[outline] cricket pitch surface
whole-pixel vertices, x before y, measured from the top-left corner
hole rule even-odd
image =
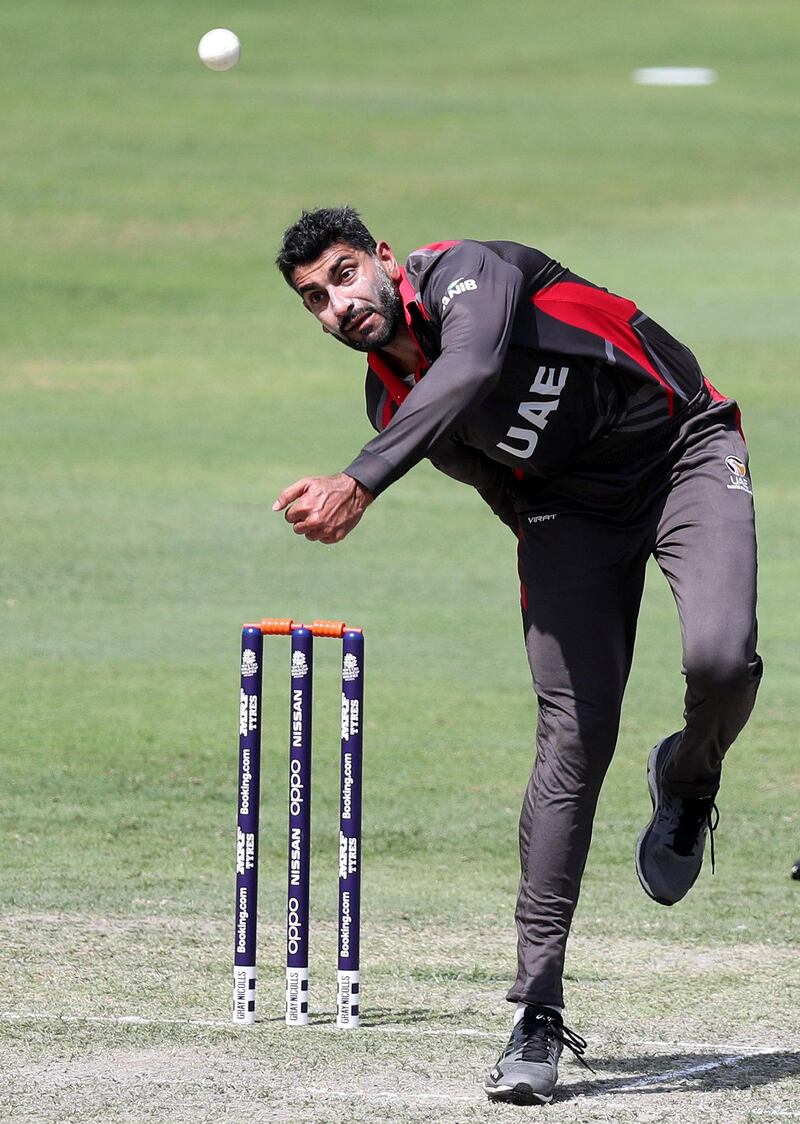
[[[686,948],[642,939],[593,941],[575,937],[568,966],[568,1023],[588,1039],[591,1074],[564,1052],[556,1101],[545,1109],[490,1105],[480,1083],[508,1036],[510,1009],[502,996],[513,939],[486,917],[466,931],[364,929],[364,1025],[358,1032],[337,1031],[334,1026],[334,926],[320,927],[312,975],[312,1023],[307,1029],[286,1029],[282,1017],[281,929],[265,925],[259,977],[258,1022],[251,1028],[236,1028],[229,1022],[228,926],[218,922],[161,917],[107,919],[72,915],[20,915],[5,918],[0,935],[14,965],[0,1022],[0,1059],[6,1079],[0,1091],[0,1119],[19,1121],[203,1121],[373,1121],[376,1113],[390,1121],[464,1122],[520,1118],[538,1112],[562,1121],[783,1121],[800,1118],[800,1028],[796,952],[784,946],[748,943],[720,949],[694,944]]]

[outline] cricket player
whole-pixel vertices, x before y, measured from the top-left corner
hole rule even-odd
[[[285,234],[276,264],[324,332],[367,357],[366,404],[376,435],[338,475],[303,478],[285,489],[274,503],[299,535],[324,543],[340,542],[357,524],[371,502],[425,457],[447,475],[474,488],[517,537],[524,635],[538,706],[535,765],[524,798],[519,829],[521,873],[516,911],[518,971],[507,997],[516,1006],[511,1039],[483,1085],[491,1100],[533,1105],[552,1101],[563,1046],[581,1056],[587,1043],[565,1025],[562,983],[565,949],[590,843],[595,806],[616,743],[623,694],[630,669],[647,559],[653,555],[675,594],[681,628],[686,686],[683,726],[659,740],[648,756],[647,781],[654,811],[636,843],[635,863],[643,890],[666,907],[681,900],[699,876],[707,837],[713,838],[722,761],[752,711],[762,668],[756,649],[756,546],[751,478],[737,405],[709,384],[691,351],[629,300],[596,286],[537,249],[507,241],[445,240],[415,250],[401,266],[386,241],[376,241],[353,209],[345,207],[306,211]]]

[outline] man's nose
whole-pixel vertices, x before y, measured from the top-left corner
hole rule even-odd
[[[338,319],[352,307],[352,302],[348,296],[340,293],[335,289],[331,289],[329,295],[329,301],[331,309]]]

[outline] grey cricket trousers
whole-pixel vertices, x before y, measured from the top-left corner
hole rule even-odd
[[[519,552],[525,638],[539,708],[535,763],[520,817],[521,878],[517,906],[518,974],[508,1000],[563,1005],[562,980],[565,948],[589,848],[598,795],[617,740],[623,694],[629,673],[647,560],[653,555],[672,588],[680,619],[686,687],[683,732],[663,779],[675,794],[700,796],[716,793],[723,757],[747,721],[754,704],[762,667],[756,652],[756,541],[746,446],[738,429],[735,403],[727,401],[686,422],[659,463],[621,489],[617,508],[569,503],[562,482],[542,496],[537,511],[522,517]],[[670,731],[653,731],[651,744]]]

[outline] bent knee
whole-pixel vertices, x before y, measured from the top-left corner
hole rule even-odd
[[[734,690],[757,685],[762,675],[762,662],[759,656],[753,652],[741,650],[737,651],[730,646],[724,644],[720,646],[699,646],[684,655],[684,674],[688,682],[719,690]]]

